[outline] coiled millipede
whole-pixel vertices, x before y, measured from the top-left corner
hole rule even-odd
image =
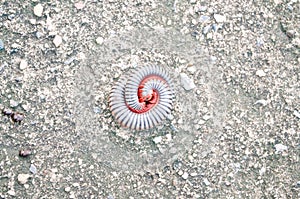
[[[137,130],[142,130],[151,128],[162,122],[170,113],[172,109],[172,105],[174,96],[174,91],[173,93],[171,78],[166,70],[160,66],[152,65],[136,68],[129,76],[122,76],[113,88],[109,98],[110,110],[117,121],[124,127]]]

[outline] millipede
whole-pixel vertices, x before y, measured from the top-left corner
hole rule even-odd
[[[173,103],[174,95],[171,78],[168,72],[163,67],[156,65],[146,65],[148,66],[139,67],[133,70],[130,74],[122,76],[113,87],[109,97],[109,103],[111,112],[115,119],[124,127],[136,130],[144,130],[152,128],[163,121],[171,112]]]

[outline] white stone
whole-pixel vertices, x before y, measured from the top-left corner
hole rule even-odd
[[[257,101],[253,104],[255,105],[256,104],[261,104],[262,106],[266,106],[269,102],[269,100],[266,100],[262,99]]]
[[[41,4],[37,4],[34,8],[34,13],[36,16],[41,17],[43,13],[43,6]]]
[[[293,113],[294,115],[295,116],[300,119],[300,113],[296,110],[295,109]]]
[[[30,177],[30,175],[28,174],[19,174],[17,178],[19,183],[22,184],[28,183],[27,182]]]
[[[166,134],[166,141],[168,142],[172,140],[172,135],[170,134]]]
[[[67,187],[63,190],[65,190],[65,192],[70,192],[71,188],[69,187]]]
[[[207,178],[204,178],[203,181],[206,186],[209,186],[210,184],[210,183]]]
[[[262,167],[259,172],[259,173],[261,176],[266,172],[266,168],[264,167]]]
[[[188,90],[186,91],[194,89],[196,87],[192,79],[188,77],[188,75],[184,73],[180,73],[181,83],[181,84],[185,90]]]
[[[266,73],[262,70],[257,70],[256,73],[257,76],[262,77],[266,76]]]
[[[16,194],[14,190],[9,190],[7,193],[11,196],[15,196]]]
[[[28,66],[28,64],[26,60],[21,60],[20,63],[19,67],[21,71],[22,70],[23,70],[27,68]]]
[[[275,147],[276,153],[278,153],[286,151],[288,148],[288,147],[282,144],[277,144],[273,147]]]
[[[96,43],[100,45],[103,44],[104,40],[102,37],[98,37],[96,40]]]
[[[225,16],[218,14],[214,14],[214,19],[215,19],[217,23],[221,23],[226,22],[226,16]]]
[[[184,172],[182,176],[182,178],[186,180],[188,178],[189,174],[186,172]]]
[[[187,71],[188,71],[193,74],[196,72],[196,67],[194,66],[189,66],[188,68],[187,66]]]
[[[157,144],[161,142],[162,141],[162,137],[160,136],[156,137],[153,139],[153,141],[156,145]]]
[[[61,45],[62,41],[62,37],[58,35],[56,35],[53,41],[54,45],[57,47],[59,47]]]

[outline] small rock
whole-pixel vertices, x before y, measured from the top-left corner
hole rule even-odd
[[[204,178],[203,181],[206,186],[209,186],[210,184],[210,183],[207,178]]]
[[[13,122],[18,122],[20,125],[21,122],[24,118],[24,114],[17,112],[13,113],[11,116],[11,120],[12,118]]]
[[[178,175],[182,176],[184,172],[181,170],[179,170],[178,173]]]
[[[168,142],[172,140],[172,135],[171,134],[167,134],[166,137],[166,141]]]
[[[263,106],[266,106],[269,102],[269,100],[266,100],[262,99],[257,101],[254,103],[254,105],[259,104]]]
[[[293,113],[294,115],[295,116],[300,119],[300,113],[296,110],[295,109]]]
[[[21,149],[23,150],[19,150],[19,156],[22,157],[26,157],[32,154],[31,150],[27,149]]]
[[[85,4],[81,1],[76,3],[73,5],[77,8],[76,9],[80,10],[84,8]]]
[[[0,51],[4,49],[4,43],[0,38]]]
[[[184,73],[180,73],[181,83],[181,84],[184,88],[184,89],[188,91],[188,90],[192,90],[193,89],[196,87],[192,79],[189,78],[187,74]]]
[[[266,73],[262,70],[257,70],[256,73],[257,76],[262,77],[266,76]]]
[[[211,29],[211,25],[208,25],[204,27],[202,31],[202,32],[205,36]]]
[[[6,193],[11,196],[15,196],[16,194],[14,190],[10,190]]]
[[[188,66],[187,68],[187,72],[188,71],[192,74],[194,74],[196,71],[197,70],[195,66],[193,64],[192,66]]]
[[[34,13],[36,16],[41,17],[43,13],[43,6],[41,4],[37,4],[34,8]]]
[[[276,153],[280,153],[285,151],[289,148],[288,147],[282,144],[277,144],[273,147],[275,147]]]
[[[185,171],[182,175],[182,178],[186,180],[188,178],[189,174],[186,172]]]
[[[37,169],[35,165],[31,164],[29,169],[31,173],[36,174],[37,173]]]
[[[210,20],[210,17],[206,15],[201,15],[199,21],[203,23],[204,22],[206,22]]]
[[[21,60],[21,61],[19,66],[20,70],[23,70],[27,68],[28,66],[28,64],[26,60]]]
[[[261,176],[266,172],[266,168],[264,167],[262,167],[259,171],[259,173]]]
[[[35,34],[36,38],[38,39],[42,37],[44,35],[40,32],[38,30]]]
[[[214,14],[214,19],[215,19],[217,23],[221,23],[226,22],[226,16],[225,16],[218,14]]]
[[[153,141],[156,145],[157,144],[161,142],[162,141],[162,137],[160,136],[156,137],[153,139]]]
[[[61,45],[62,41],[62,37],[58,35],[56,35],[53,41],[54,45],[57,47],[59,47]]]
[[[14,113],[13,112],[11,109],[3,108],[2,113],[4,114],[2,115],[10,116]]]
[[[28,174],[19,174],[17,178],[19,183],[22,184],[28,183],[27,182],[30,177],[30,175]]]
[[[196,0],[190,0],[191,5],[192,4],[195,4],[196,2]]]
[[[63,190],[65,190],[65,192],[70,192],[71,188],[69,187],[67,187]]]
[[[208,120],[212,117],[209,115],[204,115],[203,118],[206,122]]]
[[[18,106],[20,104],[18,102],[14,100],[10,100],[10,107],[14,108]]]
[[[37,24],[36,23],[36,19],[30,19],[29,22],[33,25]]]
[[[96,40],[96,43],[100,45],[103,44],[104,40],[102,37],[98,37]]]

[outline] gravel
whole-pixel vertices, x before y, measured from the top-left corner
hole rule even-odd
[[[30,1],[2,0],[0,7],[0,108],[6,110],[11,109],[12,114],[0,114],[0,198],[300,198],[300,181],[299,165],[300,117],[299,48],[300,44],[299,1],[267,1],[243,2],[234,0],[228,1],[160,1],[156,0],[132,1],[109,0],[105,1]],[[151,130],[136,132],[120,127],[110,113],[107,99],[113,86],[122,75],[139,66],[148,64],[159,64],[168,70],[173,79],[173,86],[176,93],[172,114],[160,125]],[[30,149],[29,155],[19,155],[19,151]],[[11,116],[19,116],[21,120],[13,120]]]

